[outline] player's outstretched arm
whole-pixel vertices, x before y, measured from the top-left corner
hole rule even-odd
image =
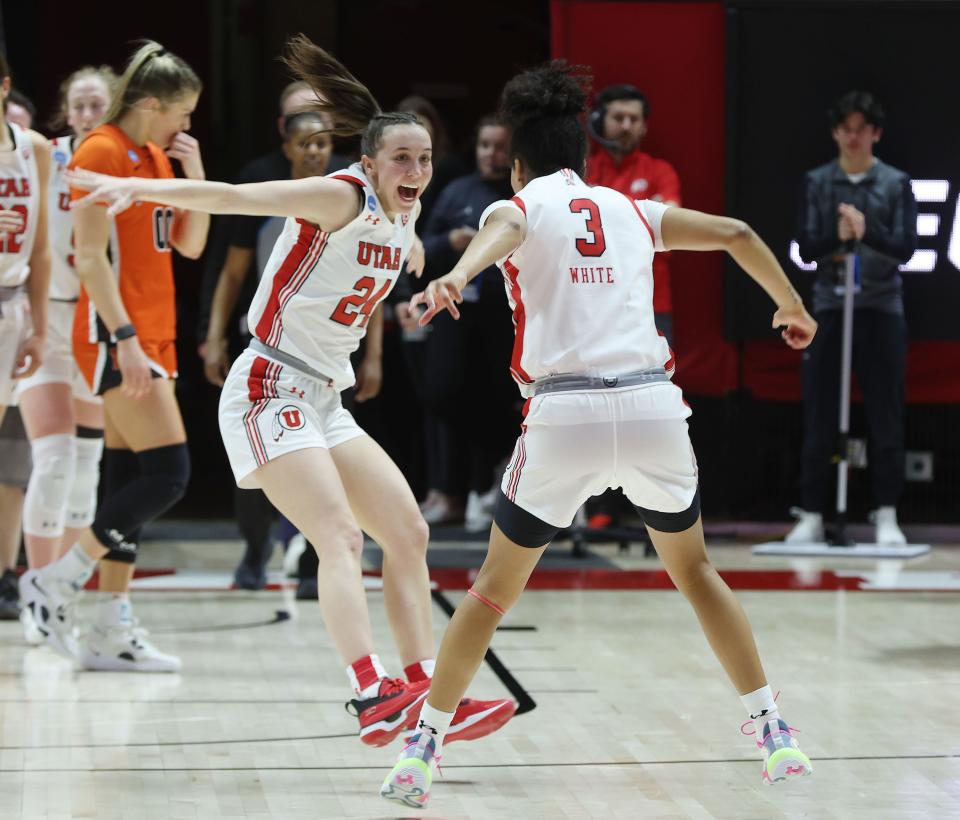
[[[356,186],[348,181],[316,177],[234,185],[221,182],[181,179],[146,179],[135,177],[117,177],[76,169],[65,174],[69,185],[91,192],[72,203],[71,208],[80,209],[98,203],[108,205],[107,214],[112,217],[138,201],[151,201],[189,210],[218,214],[242,214],[256,216],[275,216],[301,218],[314,223],[326,231],[338,230],[354,219],[360,210]]]
[[[410,309],[422,304],[426,306],[426,311],[420,316],[419,323],[423,327],[440,311],[447,309],[456,320],[460,317],[456,305],[463,302],[462,292],[468,283],[485,269],[514,251],[524,240],[527,226],[524,214],[513,207],[501,207],[490,214],[484,225],[474,237],[453,269],[448,274],[431,282],[425,291],[415,294],[409,304]]]
[[[794,288],[771,250],[755,232],[743,221],[682,208],[670,208],[664,212],[661,224],[661,233],[666,250],[727,251],[742,269],[759,284],[776,304],[778,308],[773,318],[773,327],[783,327],[782,336],[785,342],[794,349],[801,349],[810,345],[817,328],[817,323],[807,312],[799,295]]]

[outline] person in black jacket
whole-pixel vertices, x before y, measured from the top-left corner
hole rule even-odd
[[[837,159],[806,173],[798,229],[799,254],[804,261],[818,265],[812,304],[820,329],[803,359],[804,439],[802,458],[802,511],[786,542],[802,543],[824,541],[823,513],[832,507],[830,486],[838,429],[844,262],[845,250],[854,250],[859,258],[860,288],[854,298],[853,369],[863,396],[869,429],[877,544],[903,544],[906,540],[897,522],[896,507],[904,481],[903,423],[907,338],[899,265],[911,259],[917,244],[917,208],[908,174],[877,159],[872,150],[882,135],[884,114],[880,103],[868,92],[852,91],[842,96],[830,111],[831,132],[840,152]]]
[[[509,373],[513,334],[502,276],[494,266],[476,279],[466,293],[460,322],[445,314],[434,321],[426,342],[423,391],[425,408],[434,417],[435,435],[427,437],[429,494],[423,512],[428,523],[438,524],[458,519],[464,513],[468,530],[481,530],[490,524],[496,464],[510,455],[518,416],[514,409],[516,399]],[[476,171],[451,182],[439,195],[422,236],[427,260],[426,278],[452,268],[478,230],[479,217],[490,203],[512,196],[509,160],[510,132],[495,116],[486,116],[477,125],[476,148]]]

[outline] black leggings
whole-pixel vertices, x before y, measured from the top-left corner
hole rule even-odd
[[[907,329],[903,316],[864,308],[854,312],[853,371],[863,397],[870,438],[869,456],[875,500],[878,506],[896,506],[904,484],[904,415]],[[833,509],[830,493],[838,440],[842,315],[841,311],[822,311],[816,317],[820,328],[804,355],[802,374],[804,413],[804,437],[802,453],[802,502],[804,510],[823,513]]]
[[[520,399],[509,372],[514,336],[510,315],[502,285],[487,274],[481,284],[479,301],[460,304],[461,319],[455,320],[446,312],[440,314],[431,322],[432,330],[427,341],[424,392],[425,406],[438,420],[433,456],[439,461],[438,490],[451,495],[463,495],[468,489],[484,493],[493,485],[495,465],[509,455],[516,437]]]

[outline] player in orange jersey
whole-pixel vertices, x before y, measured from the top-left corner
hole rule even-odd
[[[74,355],[93,393],[103,396],[105,419],[105,495],[92,525],[59,561],[23,576],[20,588],[49,644],[65,654],[78,657],[84,668],[128,671],[178,671],[180,659],[163,653],[150,644],[132,616],[128,594],[140,527],[168,509],[184,494],[190,469],[185,430],[174,393],[176,317],[171,249],[196,259],[204,249],[209,223],[208,215],[144,202],[111,220],[103,207],[90,208],[75,214],[76,268],[83,287],[73,329]],[[69,166],[127,177],[173,178],[170,158],[178,160],[187,179],[205,178],[198,142],[186,133],[203,84],[185,61],[149,40],[135,52],[117,86],[103,125],[95,129],[78,148]],[[73,639],[69,605],[99,562],[101,599],[95,622],[80,646]]]

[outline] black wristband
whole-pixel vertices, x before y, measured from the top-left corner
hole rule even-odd
[[[136,328],[131,324],[125,324],[115,329],[113,335],[117,341],[121,341],[137,335]]]

